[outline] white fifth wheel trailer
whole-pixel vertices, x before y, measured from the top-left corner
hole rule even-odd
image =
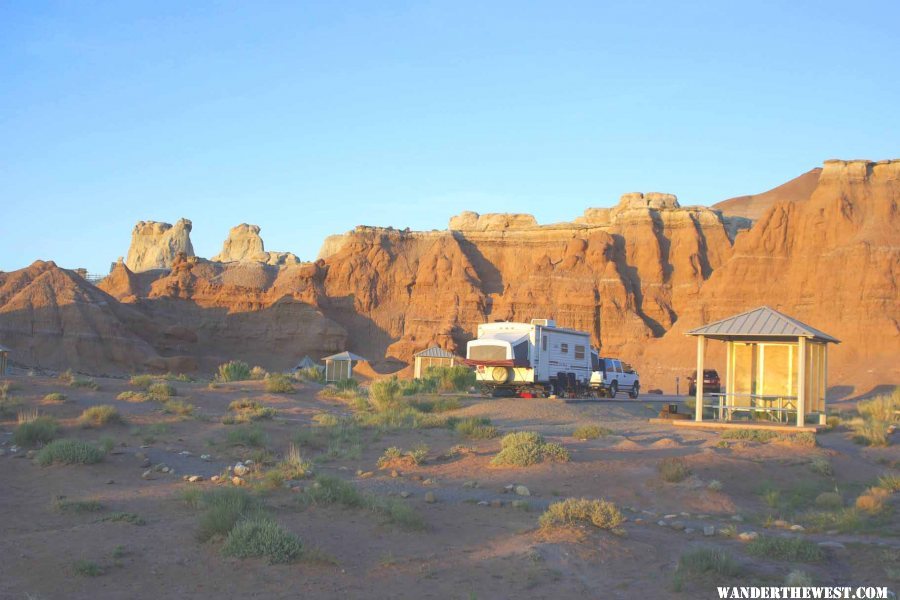
[[[534,319],[529,323],[503,322],[479,324],[477,331],[477,339],[468,342],[466,363],[475,368],[477,380],[485,390],[497,395],[502,393],[575,395],[589,390],[593,367],[598,355],[590,346],[590,337],[588,333],[556,326],[552,319]]]

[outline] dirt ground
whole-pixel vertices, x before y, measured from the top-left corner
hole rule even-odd
[[[131,387],[127,380],[97,379],[99,390],[70,387],[51,377],[11,377],[11,396],[64,425],[58,437],[113,441],[113,449],[99,464],[41,467],[11,441],[17,415],[0,416],[0,598],[514,598],[593,598],[716,597],[715,585],[781,585],[790,570],[803,569],[817,585],[879,585],[896,590],[900,563],[900,524],[891,512],[878,528],[844,533],[806,527],[802,532],[773,524],[787,509],[767,505],[765,490],[779,490],[783,497],[797,498],[790,516],[801,514],[819,492],[839,490],[849,501],[884,473],[898,474],[900,445],[872,449],[854,444],[841,430],[819,434],[817,448],[776,443],[724,442],[716,431],[688,431],[648,422],[668,398],[564,403],[553,399],[494,399],[462,396],[462,408],[446,414],[489,417],[502,433],[531,429],[570,450],[572,461],[517,468],[492,467],[489,460],[499,451],[499,439],[467,440],[449,428],[361,431],[359,456],[325,458],[321,449],[303,448],[318,474],[336,475],[371,493],[403,499],[424,517],[425,530],[405,531],[364,509],[300,506],[297,488],[257,489],[262,472],[247,475],[246,485],[260,495],[278,523],[330,560],[271,565],[264,560],[223,557],[221,539],[202,543],[195,539],[199,514],[183,500],[184,490],[233,485],[209,480],[240,460],[262,455],[259,450],[228,444],[227,434],[237,426],[221,422],[230,401],[247,397],[278,410],[274,419],[259,421],[270,454],[281,457],[298,433],[317,427],[312,417],[319,413],[350,415],[347,404],[322,398],[316,384],[297,384],[294,394],[267,394],[261,382],[230,383],[211,389],[204,383],[173,382],[180,399],[196,406],[191,418],[163,413],[158,402],[129,403],[115,398]],[[588,526],[541,531],[537,518],[550,503],[569,497],[605,498],[616,503],[628,519],[618,534]],[[802,537],[813,542],[833,542],[822,560],[798,564],[750,555],[738,534],[752,531],[761,535]],[[698,576],[678,587],[672,582],[680,556],[701,547],[726,551],[741,565],[738,577]],[[376,466],[386,447],[414,448],[421,443],[429,447],[425,464],[401,468],[395,475]],[[115,404],[127,423],[86,429],[75,422],[86,406]],[[692,473],[680,483],[664,482],[656,469],[661,459],[682,456]],[[58,510],[56,499],[99,501],[101,511],[74,514]],[[574,428],[595,423],[612,431],[591,441],[572,438]],[[175,471],[147,476],[140,454]],[[101,520],[118,511],[138,514],[146,524]],[[100,566],[100,576],[78,575],[75,561],[90,561]],[[809,467],[815,458],[828,459],[835,473],[823,476]],[[42,400],[50,392],[64,392],[68,400],[56,405]],[[505,490],[511,484],[527,486],[530,497]],[[446,456],[457,444],[472,448],[470,452]],[[192,484],[183,478],[198,474],[203,480]]]

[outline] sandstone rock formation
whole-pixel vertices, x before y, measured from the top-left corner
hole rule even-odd
[[[263,241],[259,234],[260,226],[243,223],[232,228],[223,246],[222,252],[210,260],[218,262],[259,262],[272,265],[292,265],[299,264],[300,260],[293,254],[288,252],[266,252]]]
[[[537,226],[537,222],[534,216],[527,214],[493,213],[480,215],[471,211],[465,211],[449,219],[449,229],[456,231],[495,231],[511,229],[525,229]]]
[[[775,204],[781,202],[802,202],[808,199],[817,186],[822,169],[815,168],[802,175],[763,193],[736,197],[716,203],[712,207],[719,210],[727,217],[740,217],[753,222],[758,220]]]
[[[182,218],[174,226],[168,223],[152,221],[141,221],[136,224],[132,232],[132,239],[125,263],[132,272],[139,272],[155,269],[169,268],[177,253],[183,253],[188,256],[193,256],[194,252],[190,237],[192,225],[191,221]]]

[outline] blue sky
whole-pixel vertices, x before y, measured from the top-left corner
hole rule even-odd
[[[540,222],[569,221],[589,206],[609,206],[628,191],[671,191],[685,204],[708,204],[736,195],[764,191],[832,158],[892,158],[900,156],[900,44],[896,29],[900,13],[897,2],[870,2],[856,9],[845,2],[285,2],[42,2],[22,0],[0,3],[0,270],[14,270],[41,258],[102,273],[127,247],[135,221],[192,219],[196,253],[208,257],[218,252],[230,226],[243,222],[260,224],[267,249],[289,251],[312,260],[324,236],[364,224],[442,230],[451,215],[463,210],[534,213]]]

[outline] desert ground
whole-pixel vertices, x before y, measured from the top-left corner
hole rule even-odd
[[[6,378],[0,426],[0,598],[559,598],[716,597],[715,585],[783,585],[787,579],[819,585],[874,585],[896,590],[900,579],[900,521],[896,517],[900,447],[857,444],[843,417],[850,418],[855,402],[831,406],[844,414],[816,437],[732,440],[717,431],[684,429],[649,421],[671,397],[582,401],[482,397],[474,394],[431,394],[402,398],[418,409],[385,417],[353,396],[312,382],[292,381],[290,393],[269,392],[265,381],[156,381],[101,378],[31,376],[21,373]],[[232,523],[217,528],[211,516],[215,496],[238,493],[250,512],[264,515],[303,548],[245,558],[232,548]],[[492,465],[506,433],[534,431],[569,454],[549,453],[530,466]],[[622,518],[560,522],[540,518],[551,505],[569,498],[610,501]],[[93,464],[61,464],[47,453],[51,439],[87,441],[99,455]],[[17,444],[17,428],[38,416],[55,418],[59,428],[44,439]],[[87,414],[83,411],[105,404],[116,408]],[[351,485],[332,495],[335,479]],[[246,399],[243,409],[228,409],[233,402]]]

